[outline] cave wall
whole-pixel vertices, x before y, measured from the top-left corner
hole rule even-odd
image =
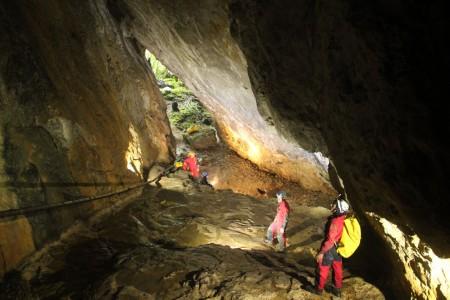
[[[439,252],[440,248],[449,256],[450,236],[443,237],[438,228],[447,232],[450,227],[449,219],[445,216],[449,206],[446,196],[449,190],[445,173],[449,165],[442,137],[448,136],[449,127],[445,120],[446,106],[439,101],[449,95],[449,59],[442,38],[448,31],[448,22],[442,12],[448,8],[444,2],[435,1],[427,4],[412,5],[406,1],[379,1],[369,4],[352,1],[300,1],[288,10],[289,3],[285,1],[259,3],[255,1],[237,1],[231,5],[232,31],[248,60],[250,77],[257,93],[257,100],[270,109],[276,125],[287,131],[307,148],[308,142],[303,144],[304,138],[321,149],[319,145],[305,133],[304,127],[312,128],[311,132],[318,132],[322,135],[330,154],[347,188],[353,191],[351,197],[362,210],[380,213],[402,224],[409,224],[413,232],[420,232]],[[256,36],[260,44],[254,42]]]
[[[429,249],[443,259],[450,257],[449,206],[446,196],[449,191],[446,174],[449,164],[444,144],[450,130],[446,120],[447,106],[442,104],[449,95],[449,60],[444,41],[450,27],[444,11],[448,11],[448,4],[443,1],[415,4],[405,1],[374,1],[370,3],[350,0],[332,1],[258,1],[254,0],[228,1],[118,1],[126,14],[130,31],[167,66],[180,76],[218,118],[222,133],[228,144],[244,157],[250,157],[253,142],[260,156],[255,162],[279,173],[288,169],[292,179],[305,169],[304,165],[272,162],[273,152],[295,159],[291,146],[299,145],[309,151],[321,151],[332,159],[355,210],[378,232],[392,256],[392,261],[399,261],[397,274],[405,274],[405,281],[416,297],[427,298],[449,297],[447,269],[438,269],[440,285],[424,279],[432,276],[434,261],[425,249]],[[397,226],[404,236],[393,246],[395,239],[383,229],[383,219],[393,228]],[[419,258],[428,257],[420,266],[414,263],[414,250]],[[275,137],[280,132],[283,138]]]
[[[260,167],[297,182],[306,188],[325,192],[331,194],[335,193],[329,181],[327,170],[327,161],[322,156],[304,150],[287,137],[280,136],[269,117],[265,121],[258,110],[251,82],[248,75],[246,59],[238,45],[231,36],[227,1],[132,1],[110,0],[110,4],[123,14],[122,24],[148,49],[185,83],[214,115],[223,138],[227,144],[241,156],[250,160]],[[317,139],[321,139],[320,135],[316,134]],[[321,151],[326,152],[325,145]]]
[[[370,3],[354,1],[298,1],[294,7],[290,1],[234,1],[230,7],[232,32],[247,59],[250,77],[255,90],[259,107],[269,107],[270,114],[276,126],[294,136],[307,150],[309,144],[316,144],[316,138],[309,138],[309,132],[319,132],[326,144],[331,158],[344,182],[348,196],[361,217],[365,217],[386,243],[386,247],[391,249],[393,260],[400,262],[394,276],[403,276],[414,296],[423,299],[450,298],[449,282],[450,225],[447,213],[450,207],[447,198],[449,187],[446,172],[449,162],[443,137],[449,136],[449,126],[446,121],[447,105],[442,104],[449,95],[450,64],[443,38],[448,35],[448,19],[443,12],[448,11],[448,3],[442,1],[414,4],[407,1],[374,1]],[[259,110],[264,115],[267,110]]]
[[[113,189],[100,183],[134,181],[140,177],[129,170],[132,160],[140,172],[156,161],[166,161],[170,156],[171,139],[162,100],[143,57],[143,48],[147,48],[183,79],[215,115],[227,143],[239,153],[263,167],[295,180],[310,188],[332,191],[319,159],[306,151],[320,151],[331,158],[359,217],[366,217],[400,265],[397,275],[403,273],[416,297],[424,298],[448,297],[448,270],[436,268],[442,276],[434,284],[426,281],[435,271],[433,265],[450,256],[448,186],[445,172],[450,165],[444,142],[450,131],[446,120],[447,106],[443,104],[449,95],[449,59],[444,36],[448,36],[447,2],[439,1],[417,4],[398,0],[365,2],[349,0],[331,1],[262,1],[250,0],[154,1],[130,0],[86,1],[79,3],[25,0],[0,4],[0,97],[0,177],[2,184],[0,204],[2,209],[45,203]],[[56,236],[83,212],[64,211],[59,213],[1,221],[0,241],[9,241],[20,232],[21,241],[5,250],[5,242],[1,243],[2,259],[15,262]],[[77,183],[95,183],[79,187]],[[422,263],[411,263],[417,257]]]
[[[172,156],[172,139],[163,101],[150,69],[143,56],[143,49],[120,26],[103,1],[16,1],[12,2],[2,1],[0,10],[0,210],[55,203],[122,189],[128,185],[140,182],[154,162],[169,162]],[[107,202],[101,201],[82,205],[76,209],[60,209],[27,217],[0,219],[0,275],[17,265],[24,257],[52,240],[77,220],[86,217],[107,206]]]

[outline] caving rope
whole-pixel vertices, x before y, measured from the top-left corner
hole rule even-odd
[[[49,204],[45,205],[28,207],[12,209],[0,211],[0,219],[10,217],[21,215],[25,215],[45,210],[57,208],[72,205],[79,204],[92,201],[106,198],[125,193],[138,188],[142,187],[155,181],[166,174],[172,167],[168,167],[151,180],[134,185],[121,190],[100,195],[81,198],[79,199],[71,200],[59,203]]]

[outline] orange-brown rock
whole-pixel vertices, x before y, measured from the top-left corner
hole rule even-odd
[[[55,203],[121,189],[130,184],[140,182],[149,168],[156,162],[169,162],[172,155],[172,139],[165,111],[165,105],[157,87],[152,72],[135,40],[122,31],[103,2],[63,3],[56,1],[37,2],[17,1],[0,4],[0,138],[0,206],[1,210]],[[0,234],[6,269],[10,269],[23,257],[35,248],[40,248],[49,241],[57,238],[61,232],[76,221],[105,206],[105,202],[83,205],[78,209],[64,209],[10,221],[0,220]],[[15,234],[18,238],[10,245]]]
[[[0,278],[7,271],[15,267],[26,257],[34,252],[35,248],[33,240],[33,234],[31,226],[27,219],[27,218],[22,217],[14,220],[8,220],[0,222]]]
[[[143,58],[144,47],[149,49],[185,82],[216,117],[223,136],[231,147],[263,168],[276,172],[311,189],[331,191],[325,160],[312,153],[320,152],[331,159],[346,188],[347,194],[361,219],[372,213],[395,224],[405,236],[417,236],[422,243],[407,244],[400,250],[387,233],[368,222],[380,238],[376,255],[387,253],[391,261],[397,261],[405,249],[428,247],[442,260],[450,256],[449,186],[446,172],[450,166],[446,142],[450,132],[447,120],[449,91],[450,64],[445,37],[449,35],[448,3],[444,1],[416,2],[402,0],[386,1],[297,1],[215,0],[181,1],[106,0],[73,2],[16,0],[1,2],[0,8],[0,174],[6,188],[1,194],[0,207],[9,208],[54,202],[111,190],[127,182],[139,180],[154,162],[167,162],[171,155],[171,138],[163,102],[149,68]],[[35,245],[38,249],[85,213],[65,210],[29,218]],[[413,296],[433,295],[450,298],[437,288],[428,294],[415,292]],[[419,267],[413,267],[411,278],[423,276]],[[401,273],[403,267],[394,263],[395,274]],[[403,283],[411,288],[414,280]],[[401,260],[404,267],[410,262]]]

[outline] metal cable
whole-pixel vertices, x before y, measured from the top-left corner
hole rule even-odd
[[[39,206],[19,208],[0,211],[0,219],[10,217],[21,215],[24,215],[41,211],[51,209],[88,202],[101,199],[110,197],[124,193],[137,188],[142,187],[155,181],[160,178],[169,171],[171,167],[167,168],[152,180],[137,184],[121,190],[100,195],[81,198],[80,199],[65,201],[65,202],[43,205]]]

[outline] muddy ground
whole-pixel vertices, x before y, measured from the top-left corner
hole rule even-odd
[[[144,189],[141,196],[126,208],[98,222],[94,222],[75,233],[50,246],[38,256],[31,259],[16,272],[10,273],[2,288],[2,297],[6,299],[332,299],[331,294],[326,293],[321,298],[304,290],[314,281],[314,255],[322,239],[323,225],[329,212],[326,208],[295,200],[290,201],[292,209],[287,230],[289,245],[285,252],[277,252],[275,247],[269,247],[262,242],[267,228],[274,216],[277,202],[272,198],[260,199],[226,190],[214,190],[207,186],[193,184],[184,171],[179,171],[161,180],[161,187],[149,186]],[[374,286],[346,270],[342,299],[384,299],[383,294]]]

